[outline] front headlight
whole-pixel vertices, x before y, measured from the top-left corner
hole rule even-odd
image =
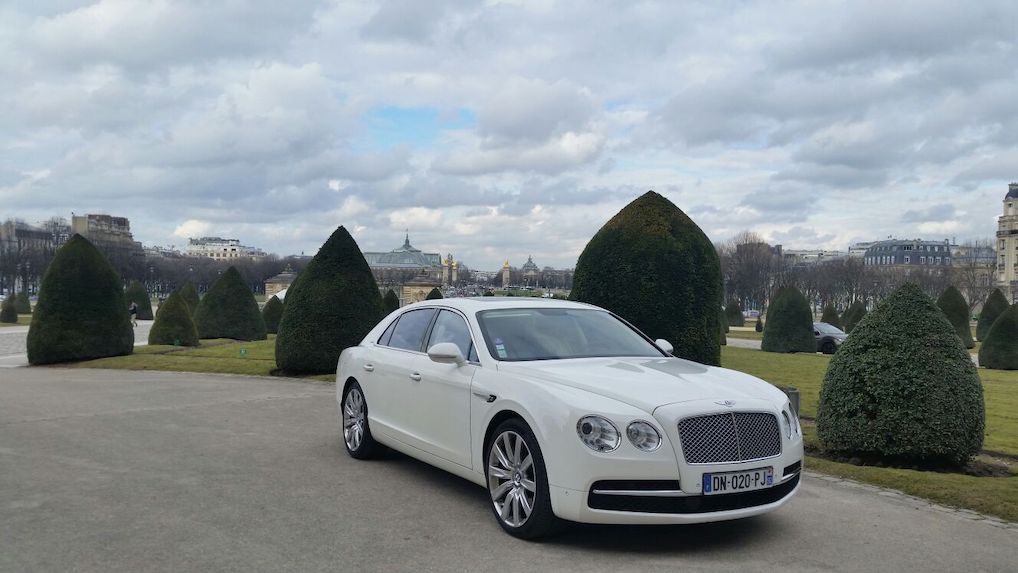
[[[791,421],[789,415],[786,410],[782,410],[782,425],[785,435],[787,439],[791,439],[792,433],[792,428]]]
[[[576,427],[579,438],[585,445],[595,451],[602,452],[612,452],[620,446],[620,433],[613,423],[604,417],[592,415],[583,417],[578,421]]]
[[[638,421],[631,422],[627,428],[627,436],[630,441],[637,449],[648,452],[655,451],[661,444],[661,436],[654,426],[644,421]]]

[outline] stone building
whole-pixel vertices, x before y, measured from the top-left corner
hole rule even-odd
[[[230,261],[240,259],[259,259],[264,257],[265,253],[260,249],[242,245],[238,239],[226,239],[219,237],[190,238],[187,250],[188,256],[211,258],[218,261]]]
[[[890,239],[874,242],[865,252],[863,261],[866,266],[885,267],[922,267],[932,269],[942,269],[952,267],[952,246],[949,240],[937,241],[927,241],[919,239]]]
[[[297,275],[290,265],[287,265],[282,273],[266,279],[264,284],[266,300],[279,293],[286,290],[291,286]]]
[[[538,286],[540,282],[540,269],[533,260],[530,254],[527,261],[520,269],[524,286]]]
[[[1018,294],[1018,183],[1009,183],[1008,191],[1003,200],[1002,209],[1002,214],[998,219],[998,229],[996,233],[996,283],[1008,297],[1011,302],[1015,301]]]
[[[443,258],[439,253],[425,252],[411,245],[408,232],[402,246],[386,252],[362,252],[383,295],[389,289],[393,290],[403,305],[423,300],[433,288],[455,284],[459,279],[459,262],[450,254]]]

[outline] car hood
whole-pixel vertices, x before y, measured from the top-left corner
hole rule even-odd
[[[781,405],[786,396],[777,388],[755,377],[739,372],[717,367],[712,367],[676,358],[585,358],[573,359],[498,363],[499,371],[525,376],[529,378],[579,389],[614,399],[638,408],[652,414],[657,407],[680,402],[710,399],[766,399]]]

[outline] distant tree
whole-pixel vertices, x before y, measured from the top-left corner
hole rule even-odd
[[[822,313],[821,322],[829,324],[838,328],[842,328],[841,321],[835,308],[832,304],[828,303],[824,308]]]
[[[999,314],[996,320],[991,326],[980,348],[979,355],[979,365],[990,369],[1007,370],[1018,370],[1018,305],[1012,305]]]
[[[813,353],[817,350],[813,330],[813,320],[807,300],[795,287],[786,286],[778,289],[768,309],[761,347],[762,351],[783,353],[794,352],[806,352]]]
[[[433,288],[426,297],[426,300],[434,300],[443,298],[441,291],[437,288]]]
[[[387,315],[400,308],[400,303],[397,295],[392,289],[388,289],[382,301],[383,314]]]
[[[12,295],[15,308],[18,314],[32,314],[32,309],[30,299],[28,293],[24,292],[17,295]]]
[[[954,286],[949,286],[943,293],[937,301],[937,305],[944,313],[954,327],[956,332],[966,348],[972,349],[975,345],[971,333],[969,313],[969,307],[962,294]]]
[[[148,344],[155,345],[199,346],[198,333],[189,308],[179,292],[172,292],[160,307],[149,334]]]
[[[193,316],[196,311],[200,301],[198,293],[194,285],[191,281],[186,281],[178,290],[182,298],[191,310]]]
[[[857,300],[846,309],[841,318],[842,327],[845,332],[851,332],[867,313],[865,302]]]
[[[266,330],[268,334],[277,334],[279,323],[281,319],[284,308],[283,302],[276,296],[271,296],[262,309],[262,316],[266,326]]]
[[[745,325],[745,320],[742,309],[738,300],[731,300],[725,310],[725,318],[727,326],[734,326],[741,327]]]
[[[5,299],[0,307],[0,323],[5,323],[14,324],[18,322],[18,314],[15,307],[13,296],[10,296]]]
[[[493,291],[489,291],[491,290],[484,292],[483,296],[495,296]]]
[[[763,317],[762,315],[757,318],[757,319],[754,330],[759,333],[762,333],[764,330],[764,324]]]
[[[125,296],[129,306],[132,302],[138,305],[138,310],[137,319],[142,320],[153,320],[153,311],[151,305],[151,300],[147,291],[143,285],[137,281],[132,281],[125,292]]]
[[[720,331],[719,338],[721,346],[727,346],[727,341],[726,332],[729,332],[729,327],[724,308],[720,312],[719,321]]]
[[[234,267],[230,267],[212,286],[201,300],[194,314],[194,321],[200,338],[226,338],[238,340],[266,340],[266,327],[253,294]]]
[[[989,333],[990,328],[998,317],[1010,306],[1006,298],[999,289],[994,289],[987,299],[979,315],[976,332],[978,340],[984,341]]]

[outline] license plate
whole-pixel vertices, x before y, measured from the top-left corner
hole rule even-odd
[[[733,472],[711,473],[706,473],[702,475],[703,495],[712,495],[741,492],[767,488],[773,486],[773,468],[769,467],[750,470]]]

